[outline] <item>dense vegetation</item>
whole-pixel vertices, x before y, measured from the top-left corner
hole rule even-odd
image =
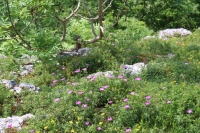
[[[25,133],[29,132],[42,133],[62,133],[66,132],[89,133],[101,132],[110,133],[135,132],[160,133],[173,132],[182,133],[186,132],[190,133],[199,132],[200,116],[200,101],[199,97],[200,77],[200,30],[197,29],[200,24],[199,18],[200,4],[198,0],[177,0],[159,1],[139,0],[134,1],[124,0],[123,2],[116,0],[112,2],[109,7],[110,1],[103,5],[103,9],[107,8],[101,18],[99,12],[101,0],[97,2],[80,0],[81,4],[77,14],[67,19],[66,25],[58,18],[65,18],[75,11],[78,5],[79,1],[61,1],[57,0],[35,1],[30,0],[16,1],[10,1],[6,0],[0,3],[1,14],[0,41],[0,50],[2,55],[6,55],[9,58],[0,59],[0,79],[13,79],[18,83],[23,82],[32,83],[41,88],[41,92],[37,93],[24,90],[19,94],[14,94],[7,89],[4,85],[0,84],[0,117],[2,118],[14,115],[20,116],[29,113],[34,114],[36,118],[24,122],[20,131],[17,131],[13,128],[8,128],[6,132],[16,132]],[[144,40],[143,38],[148,35],[155,35],[158,30],[166,28],[179,28],[182,27],[192,30],[193,34],[186,37],[174,37],[167,40],[157,39]],[[92,49],[88,56],[59,58],[59,51],[71,49],[75,43],[74,38],[76,34],[81,35],[81,42]],[[17,75],[10,74],[10,72],[18,72],[22,64],[14,62],[24,54],[34,55],[41,61],[34,64],[34,72],[24,77]],[[120,68],[126,64],[132,65],[132,64],[145,61],[148,67],[138,76],[121,75]],[[87,77],[89,75],[100,71],[113,71],[115,76],[109,78],[101,76],[95,77]],[[92,26],[99,37],[95,36],[90,24],[94,24]],[[93,43],[89,43],[91,38],[95,38],[97,41]],[[67,29],[65,34],[63,28]],[[103,26],[104,33],[101,28]],[[169,58],[169,54],[173,56]],[[97,17],[97,19],[90,19]]]

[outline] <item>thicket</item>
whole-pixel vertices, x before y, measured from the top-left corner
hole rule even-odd
[[[148,25],[148,27],[156,31],[168,28],[185,28],[193,31],[195,29],[199,27],[200,23],[200,17],[199,19],[200,13],[200,2],[197,0],[162,0],[164,1],[158,0],[138,0],[134,1],[128,1],[127,8],[127,13],[129,16],[133,16],[144,22]]]

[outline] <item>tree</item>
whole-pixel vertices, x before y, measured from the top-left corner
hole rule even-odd
[[[93,34],[93,38],[85,41],[87,43],[93,43],[103,38],[104,34],[103,17],[107,12],[106,12],[111,6],[114,0],[98,0],[98,2],[94,2],[86,0],[74,0],[64,1],[56,0],[38,1],[30,0],[14,1],[4,0],[4,2],[1,2],[0,9],[4,12],[0,12],[2,17],[0,22],[1,24],[0,31],[4,34],[0,38],[1,41],[10,40],[17,42],[17,45],[21,46],[29,50],[43,50],[41,51],[47,50],[60,43],[66,41],[66,36],[67,34],[69,21],[72,19],[85,19],[89,22],[91,26],[91,30]],[[95,24],[98,24],[99,30],[98,35],[94,27]],[[62,39],[58,39],[60,35]]]

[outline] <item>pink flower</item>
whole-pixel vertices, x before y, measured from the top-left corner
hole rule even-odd
[[[188,111],[187,109],[187,113],[190,114],[193,112],[190,108]]]
[[[56,102],[57,102],[61,99],[59,98],[57,98],[53,101]]]
[[[65,79],[66,78],[62,78],[61,81],[64,81]]]
[[[109,121],[111,121],[114,120],[110,117],[106,119]]]
[[[150,105],[150,102],[146,102],[145,104],[146,106]]]
[[[171,102],[171,100],[167,100],[167,103],[170,104]]]
[[[91,79],[93,77],[89,75],[90,76],[85,77],[88,79]]]
[[[72,90],[70,90],[69,89],[68,94],[70,94],[74,91]]]
[[[119,75],[118,78],[121,79],[124,77],[121,75]]]
[[[90,98],[85,99],[88,101],[90,101]]]
[[[126,98],[125,97],[124,102],[128,102],[128,98]]]
[[[122,66],[122,68],[126,69],[127,67],[126,66]]]
[[[78,73],[80,72],[80,69],[78,69],[73,72]]]
[[[109,104],[112,104],[114,102],[112,101],[108,101]]]
[[[145,99],[148,100],[152,97],[150,96],[146,96]]]
[[[131,129],[128,128],[124,131],[127,132],[131,132]]]
[[[71,84],[74,86],[76,86],[78,84],[75,82]]]
[[[58,80],[53,80],[53,83],[56,83],[57,81]]]
[[[129,93],[132,95],[133,95],[136,93],[134,92]]]
[[[85,71],[88,69],[86,68],[81,69],[84,71]]]
[[[126,78],[122,79],[126,82],[127,82],[127,79]]]
[[[104,91],[104,88],[101,88],[98,90],[103,91]]]
[[[131,107],[129,105],[125,105],[124,107],[125,109],[129,109]]]
[[[11,123],[7,125],[7,128],[12,128],[12,123]]]
[[[106,86],[102,87],[105,89],[108,88],[107,84]]]
[[[99,130],[99,131],[103,129],[100,127],[98,127],[97,130]]]
[[[93,81],[97,78],[96,74],[95,77],[94,75],[90,81]]]
[[[115,76],[109,75],[108,78],[113,79],[114,77]]]
[[[85,92],[80,92],[82,91],[78,92],[79,95],[81,95]]]
[[[64,66],[62,69],[63,70],[65,70]]]
[[[137,81],[140,81],[142,79],[138,77],[134,79]]]
[[[33,131],[35,130],[30,130],[31,133],[35,132]]]
[[[77,101],[76,104],[76,105],[80,105],[81,103],[81,101]]]
[[[89,64],[86,64],[86,66],[89,66]]]
[[[66,82],[66,84],[70,84],[72,82]]]
[[[115,44],[112,44],[113,47]]]
[[[87,106],[87,104],[82,104],[82,108],[86,108]]]
[[[86,124],[84,125],[89,125],[91,123],[88,121],[84,123]]]

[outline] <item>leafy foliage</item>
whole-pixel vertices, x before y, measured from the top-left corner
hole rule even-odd
[[[179,27],[186,28],[192,30],[193,30],[199,26],[199,2],[194,0],[179,0],[173,1],[175,0],[162,1],[158,0],[154,1],[144,0],[137,0],[135,1],[129,1],[127,5],[129,10],[127,11],[129,15],[130,16],[134,16],[140,20],[146,22],[147,25],[151,28],[157,31],[166,28],[181,28]]]

